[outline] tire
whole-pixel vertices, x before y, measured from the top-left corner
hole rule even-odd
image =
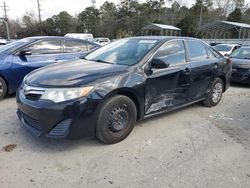
[[[0,77],[0,100],[4,98],[7,92],[7,87],[6,83],[4,79]]]
[[[217,105],[220,101],[222,97],[224,85],[223,81],[219,78],[216,78],[212,85],[210,92],[207,94],[207,98],[203,101],[203,104],[208,107],[212,107]]]
[[[97,116],[96,135],[97,138],[106,144],[114,144],[121,141],[127,137],[130,134],[134,127],[137,117],[137,112],[136,107],[133,101],[129,98],[125,96],[121,95],[116,95],[106,100],[99,108]]]

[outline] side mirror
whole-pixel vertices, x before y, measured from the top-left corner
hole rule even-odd
[[[223,55],[226,57],[230,57],[230,55],[228,54]]]
[[[21,50],[18,54],[19,56],[23,56],[30,55],[32,54],[30,50]]]
[[[168,68],[169,66],[169,64],[164,61],[160,59],[152,59],[151,64],[151,68],[160,69]]]

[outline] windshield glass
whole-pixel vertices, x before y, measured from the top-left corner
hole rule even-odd
[[[218,45],[214,46],[215,49],[219,51],[230,51],[232,48],[232,46],[224,45]]]
[[[241,48],[236,50],[232,53],[231,57],[233,58],[244,59],[250,59],[250,48]]]
[[[105,46],[93,52],[85,57],[87,60],[100,62],[113,64],[126,65],[130,66],[136,64],[159,42],[158,40],[148,39],[120,39]]]
[[[10,43],[6,45],[1,47],[0,49],[0,53],[4,52],[8,52],[10,51],[12,52],[26,44],[32,41],[31,39],[24,39],[16,41]]]

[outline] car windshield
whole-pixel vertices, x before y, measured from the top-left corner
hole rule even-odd
[[[232,48],[232,46],[226,45],[218,45],[214,46],[215,49],[219,51],[230,51]]]
[[[232,53],[231,57],[233,58],[244,59],[250,59],[250,48],[241,48],[236,50]]]
[[[158,40],[148,39],[120,39],[105,46],[91,53],[84,58],[88,60],[100,62],[114,64],[122,65],[126,65],[130,66],[138,63],[154,46],[156,46],[159,41]]]
[[[13,52],[24,45],[32,41],[31,39],[24,39],[16,41],[15,41],[8,44],[0,48],[0,53],[2,53],[9,52],[9,51]]]

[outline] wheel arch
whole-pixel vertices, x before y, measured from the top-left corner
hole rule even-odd
[[[134,103],[136,107],[137,113],[137,120],[141,119],[143,116],[143,111],[142,113],[143,109],[143,105],[139,98],[138,94],[133,89],[129,88],[121,88],[117,89],[111,92],[104,97],[104,101],[105,101],[109,98],[115,95],[123,95],[131,99]]]
[[[223,84],[223,92],[227,91],[226,90],[226,86],[227,82],[225,76],[221,75],[217,78],[220,78],[222,80]]]
[[[7,94],[9,91],[9,83],[8,82],[2,74],[0,74],[0,78],[2,78],[5,82],[7,89]]]

